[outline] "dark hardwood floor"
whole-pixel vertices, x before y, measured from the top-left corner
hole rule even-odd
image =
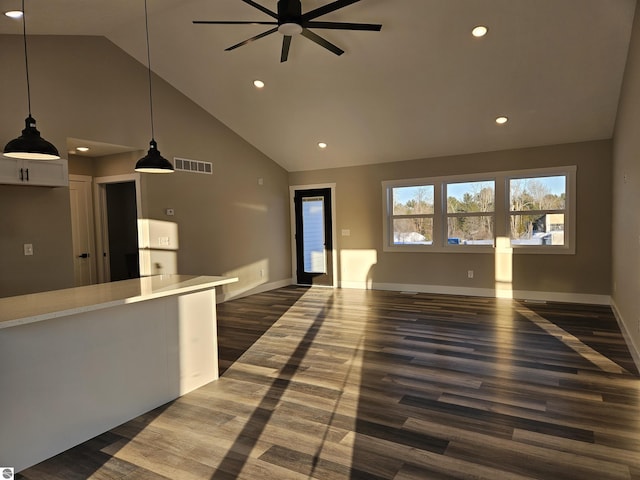
[[[289,287],[219,305],[219,338],[222,375],[221,379],[16,475],[22,479],[237,479],[433,479],[640,480],[640,379],[609,307],[562,304],[533,304],[507,300],[376,291],[316,289]]]

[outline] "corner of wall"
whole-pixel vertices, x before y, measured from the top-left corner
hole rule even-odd
[[[624,320],[614,300],[612,300],[611,303],[612,310],[623,336],[638,371],[640,371],[640,346],[635,344],[633,337],[630,333],[627,328],[627,324]]]

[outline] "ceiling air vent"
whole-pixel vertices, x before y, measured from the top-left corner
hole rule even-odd
[[[182,171],[194,173],[212,174],[212,163],[203,161],[193,160],[176,157],[174,157],[174,167],[176,171]]]

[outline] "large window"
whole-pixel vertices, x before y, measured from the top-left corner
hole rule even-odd
[[[565,245],[565,232],[567,175],[555,175],[557,176],[533,177],[518,177],[509,179],[510,219],[510,237],[512,245]]]
[[[475,181],[468,182],[449,183],[445,184],[447,204],[447,244],[454,245],[460,244],[467,245],[494,245],[494,225],[495,181]]]
[[[575,166],[540,170],[530,170],[383,182],[384,210],[384,246],[386,251],[465,252],[490,252],[499,237],[509,242],[514,251],[530,253],[575,253]]]
[[[394,245],[431,245],[433,241],[434,194],[433,185],[421,185],[417,186],[409,186],[395,187],[391,189],[392,201],[392,212],[391,219],[393,235],[391,240]]]

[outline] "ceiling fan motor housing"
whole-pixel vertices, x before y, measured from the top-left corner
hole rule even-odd
[[[278,31],[282,34],[288,36],[301,33],[303,29],[301,25],[302,9],[300,0],[279,0],[277,5],[278,15]]]
[[[277,5],[278,15],[278,20],[279,24],[290,23],[294,23],[301,24],[302,8],[300,0],[279,0]]]

